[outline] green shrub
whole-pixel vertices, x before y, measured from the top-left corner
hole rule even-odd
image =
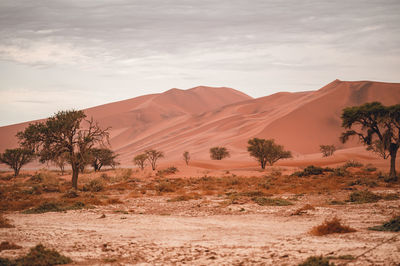
[[[378,201],[383,198],[382,197],[367,190],[363,191],[357,191],[350,194],[350,198],[349,201],[355,203],[359,204],[366,203],[373,203]]]
[[[379,226],[376,226],[368,228],[369,230],[380,231],[384,231],[399,232],[400,230],[400,216],[398,216]]]
[[[300,266],[333,266],[336,264],[330,263],[329,264],[329,259],[322,256],[310,256],[312,257],[308,257],[303,263],[297,264]]]
[[[287,200],[279,198],[275,198],[259,197],[253,197],[252,200],[254,202],[261,206],[284,206],[293,205],[293,203]]]
[[[175,166],[172,166],[165,169],[159,170],[158,170],[156,175],[161,177],[162,176],[172,174],[174,174],[179,171],[178,170]]]
[[[61,207],[60,204],[51,202],[45,202],[37,207],[29,209],[23,212],[23,213],[28,214],[37,214],[49,212],[60,212],[65,211],[65,208]]]
[[[335,171],[331,168],[323,168],[312,165],[310,165],[303,169],[303,171],[298,171],[292,174],[292,175],[300,177],[315,175],[320,175],[324,173],[325,172],[331,172]]]
[[[69,258],[62,255],[55,250],[46,248],[41,244],[40,244],[30,249],[30,252],[26,255],[22,257],[18,258],[14,260],[2,259],[0,261],[0,265],[27,266],[35,265],[42,266],[52,265],[67,264],[73,261]]]

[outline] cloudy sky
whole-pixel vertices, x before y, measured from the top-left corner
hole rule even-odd
[[[250,0],[68,0],[2,0],[0,6],[0,126],[49,116],[59,110],[74,108],[78,109],[175,88],[185,89],[200,85],[234,87],[254,97],[264,96],[280,91],[315,90],[337,78],[344,80],[376,80],[400,83],[400,0],[330,0]]]

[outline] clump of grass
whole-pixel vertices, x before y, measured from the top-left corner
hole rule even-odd
[[[371,164],[367,164],[366,166],[362,168],[363,171],[370,172],[374,172],[378,169],[375,167]]]
[[[335,217],[334,218],[330,220],[326,220],[320,225],[313,227],[310,232],[312,235],[319,236],[336,233],[346,233],[355,232],[356,230],[348,226],[344,225],[342,225],[339,218]]]
[[[202,197],[196,193],[197,194],[186,194],[177,196],[167,200],[167,202],[175,202],[188,201],[194,199],[199,199]]]
[[[365,191],[357,191],[350,194],[350,196],[349,201],[358,204],[369,203],[373,203],[379,201],[382,197],[374,193],[367,190],[363,190]]]
[[[59,203],[51,202],[45,202],[38,206],[27,210],[23,211],[24,214],[37,214],[49,212],[60,212],[65,211],[65,207],[64,209]]]
[[[386,194],[383,194],[379,195],[383,198],[382,199],[387,201],[396,200],[400,198],[398,194],[394,193],[390,193]]]
[[[343,166],[344,169],[346,169],[350,167],[359,168],[363,166],[363,164],[355,160],[348,160]]]
[[[337,200],[333,200],[328,203],[331,205],[345,205],[345,202]]]
[[[298,209],[290,215],[301,215],[305,213],[309,210],[314,210],[316,209],[312,206],[313,205],[307,204],[302,207]]]
[[[379,226],[376,226],[368,228],[369,230],[380,231],[384,231],[399,232],[400,230],[400,216],[398,216],[391,219],[391,220]]]
[[[98,179],[94,179],[90,181],[86,184],[83,187],[83,191],[98,192],[103,190],[104,188],[104,186],[102,180]]]
[[[303,171],[298,171],[292,174],[293,175],[299,177],[304,177],[314,175],[320,175],[324,173],[325,172],[333,172],[333,169],[329,168],[322,168],[317,166],[311,165],[303,169]]]
[[[11,243],[7,241],[4,241],[0,243],[0,252],[4,250],[10,250],[17,249],[21,249],[22,247],[13,243]],[[1,262],[0,264],[1,266]]]
[[[121,204],[123,203],[120,199],[116,198],[109,198],[108,200],[107,198],[107,203],[110,204]]]
[[[79,195],[77,191],[78,190],[72,189],[68,190],[63,196],[63,197],[68,198],[75,198],[79,197]]]
[[[9,219],[6,218],[1,215],[0,216],[0,228],[14,228],[15,226],[11,224],[10,223]]]
[[[38,245],[30,249],[30,252],[26,255],[22,257],[12,260],[1,258],[0,261],[0,265],[24,266],[35,265],[52,265],[67,264],[73,261],[69,258],[60,254],[60,253],[55,250],[45,248],[42,244],[38,244]]]
[[[158,193],[169,192],[175,192],[176,190],[176,186],[167,180],[168,181],[163,181],[158,184],[155,188],[155,189]]]
[[[165,175],[176,174],[174,173],[178,172],[178,170],[175,166],[173,166],[166,168],[167,169],[158,170],[156,174],[156,175],[161,177]]]
[[[118,182],[124,180],[124,181],[130,179],[132,175],[133,172],[132,169],[128,168],[129,169],[117,169],[117,173],[113,181],[114,182]]]
[[[341,255],[337,256],[331,256],[325,257],[328,259],[344,260],[355,260],[356,258],[352,255]]]
[[[279,198],[258,197],[253,197],[252,200],[254,202],[261,206],[284,206],[293,205],[293,203],[287,200]]]
[[[329,259],[322,256],[309,256],[303,263],[297,264],[300,266],[334,266],[334,264],[329,262]]]

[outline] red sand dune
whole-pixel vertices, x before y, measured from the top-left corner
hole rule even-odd
[[[295,93],[278,93],[268,96],[254,99],[238,91],[228,88],[197,87],[189,90],[172,89],[160,94],[153,94],[91,108],[84,110],[104,127],[111,126],[111,145],[113,150],[120,154],[120,159],[123,165],[129,165],[134,155],[148,148],[153,148],[164,151],[166,155],[165,162],[180,160],[183,151],[189,150],[194,160],[207,160],[209,156],[208,151],[211,146],[226,145],[231,151],[232,161],[251,160],[246,150],[247,140],[252,137],[273,138],[297,156],[319,152],[319,144],[334,144],[341,149],[361,146],[355,141],[345,145],[339,142],[339,137],[342,131],[340,116],[343,108],[373,101],[379,101],[387,105],[400,103],[400,84],[364,81],[350,82],[335,80],[319,90]],[[0,151],[16,145],[15,133],[29,124],[23,123],[0,128]]]

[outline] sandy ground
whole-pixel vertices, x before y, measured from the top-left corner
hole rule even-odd
[[[5,250],[0,253],[1,257],[15,257],[26,253],[30,247],[40,243],[53,248],[72,258],[77,265],[179,265],[183,264],[198,265],[295,265],[312,255],[338,256],[343,255],[351,255],[358,258],[352,261],[338,260],[333,261],[339,265],[397,265],[400,261],[400,233],[368,231],[368,227],[380,224],[399,212],[400,201],[381,201],[371,204],[348,204],[341,206],[320,206],[300,216],[290,215],[297,209],[307,203],[319,202],[332,196],[313,195],[301,197],[294,206],[280,207],[259,206],[253,203],[226,205],[220,203],[218,197],[180,202],[168,202],[166,197],[151,197],[131,199],[123,204],[105,206],[87,210],[71,211],[64,213],[29,214],[11,213],[5,216],[17,227],[9,229],[0,229],[0,240],[14,242],[24,247],[20,250]],[[341,218],[344,223],[356,229],[355,233],[329,235],[317,237],[309,234],[309,229],[327,219],[335,216]],[[106,218],[100,218],[103,213]]]

